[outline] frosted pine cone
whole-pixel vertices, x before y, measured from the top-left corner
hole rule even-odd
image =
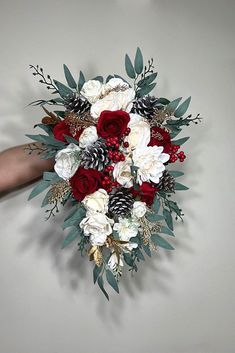
[[[175,190],[175,181],[174,177],[170,175],[170,174],[166,169],[163,173],[162,177],[161,177],[159,182],[157,186],[158,189],[164,191],[171,191],[171,192]]]
[[[81,114],[82,114],[89,111],[91,106],[91,105],[85,98],[81,96],[76,94],[77,93],[72,93],[72,94],[67,96],[64,100],[64,105],[67,110],[67,111],[76,113]]]
[[[132,195],[124,188],[119,188],[121,189],[117,189],[110,194],[109,199],[109,205],[108,205],[110,213],[117,216],[124,216],[129,215],[133,207],[134,200]]]
[[[92,145],[87,147],[83,154],[82,153],[81,162],[81,166],[82,166],[86,169],[97,169],[98,171],[102,171],[110,162],[110,160],[108,156],[107,148],[102,142],[98,141]]]

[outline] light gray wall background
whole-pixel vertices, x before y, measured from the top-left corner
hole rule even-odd
[[[188,129],[184,134],[193,136],[185,148],[188,157],[183,167],[186,173],[182,180],[191,190],[177,196],[185,212],[185,223],[176,225],[175,251],[170,254],[161,249],[152,260],[147,262],[132,279],[128,273],[123,278],[120,296],[112,294],[109,304],[92,281],[91,265],[86,258],[80,259],[75,246],[61,252],[60,245],[63,235],[59,225],[63,216],[48,222],[44,222],[44,214],[40,207],[40,198],[27,203],[30,186],[0,199],[0,353],[93,353],[124,352],[143,353],[232,353],[235,349],[234,327],[235,323],[234,313],[235,305],[234,256],[235,246],[233,213],[234,203],[234,106],[235,52],[234,48],[235,0],[116,0],[82,1],[48,0],[32,1],[0,0],[0,117],[0,149],[26,142],[24,134],[33,132],[32,126],[42,118],[42,110],[24,107],[32,100],[47,96],[47,92],[32,76],[27,66],[32,63],[42,65],[46,71],[59,80],[63,80],[62,63],[68,64],[74,73],[81,69],[90,77],[115,72],[124,73],[124,56],[126,52],[133,56],[137,45],[141,47],[146,59],[153,56],[159,73],[156,95],[172,98],[192,95],[191,113],[201,112],[205,118],[202,124]]]

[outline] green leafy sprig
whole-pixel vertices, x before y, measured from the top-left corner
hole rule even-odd
[[[125,66],[126,72],[128,76],[129,77],[134,80],[134,88],[136,92],[136,97],[141,97],[148,94],[153,90],[156,85],[156,83],[152,82],[155,80],[157,76],[156,72],[154,73],[153,59],[148,60],[148,65],[144,66],[142,53],[139,47],[138,47],[135,55],[134,62],[133,64],[128,54],[126,54],[125,59]]]

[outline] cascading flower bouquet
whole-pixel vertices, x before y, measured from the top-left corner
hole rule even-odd
[[[81,70],[77,84],[66,64],[64,70],[67,85],[53,79],[38,66],[31,65],[34,76],[39,76],[42,83],[53,93],[55,98],[48,100],[36,100],[31,105],[41,105],[47,115],[36,126],[44,130],[45,134],[27,136],[37,142],[28,146],[29,153],[37,152],[44,159],[55,158],[54,172],[44,172],[43,180],[36,185],[29,196],[29,200],[49,188],[42,203],[42,207],[46,206],[47,219],[59,211],[59,206],[67,204],[72,207],[61,228],[70,230],[62,243],[62,249],[75,240],[81,253],[85,252],[94,263],[93,278],[108,299],[109,297],[104,287],[104,276],[114,290],[119,292],[119,280],[122,273],[122,268],[126,264],[132,272],[137,270],[137,263],[144,260],[144,252],[148,256],[159,247],[172,250],[173,246],[166,240],[166,236],[173,236],[173,217],[182,219],[182,211],[171,197],[177,190],[188,190],[186,186],[175,180],[184,173],[170,167],[177,161],[183,162],[186,157],[180,146],[187,141],[189,137],[175,139],[184,126],[200,121],[199,114],[194,118],[190,115],[183,117],[190,103],[190,97],[181,103],[181,97],[170,101],[165,98],[157,98],[149,94],[155,86],[156,74],[152,59],[144,66],[141,50],[137,48],[133,63],[127,54],[125,58],[125,67],[128,77],[134,81],[132,85],[117,74],[109,75],[105,80],[100,76],[86,80]],[[60,107],[52,112],[45,108],[46,105]]]

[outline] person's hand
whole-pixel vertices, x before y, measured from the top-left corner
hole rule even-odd
[[[26,144],[24,145],[16,146],[8,149],[0,153],[0,193],[9,191],[17,187],[28,183],[42,176],[43,172],[48,170],[49,171],[53,169],[54,161],[53,159],[46,160],[42,160],[38,154],[34,152],[30,155],[25,148],[32,144]]]

